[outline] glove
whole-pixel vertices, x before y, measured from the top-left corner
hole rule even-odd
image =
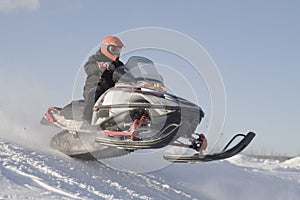
[[[114,71],[115,70],[115,66],[109,62],[97,62],[99,69],[103,72],[106,70],[110,71]]]

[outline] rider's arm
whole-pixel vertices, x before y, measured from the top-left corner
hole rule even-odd
[[[95,57],[93,56],[92,55],[86,63],[85,62],[84,68],[87,75],[90,75],[102,73],[102,72],[99,67],[98,64],[98,63]]]

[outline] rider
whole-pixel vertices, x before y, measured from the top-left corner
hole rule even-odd
[[[120,39],[114,36],[107,36],[101,43],[100,49],[95,54],[91,56],[85,64],[84,67],[87,77],[85,83],[83,95],[85,102],[85,107],[83,113],[83,119],[86,121],[91,122],[92,113],[93,105],[97,100],[105,91],[111,87],[113,87],[115,83],[112,77],[115,69],[119,67],[124,65],[119,59],[120,54],[122,49],[124,45]]]

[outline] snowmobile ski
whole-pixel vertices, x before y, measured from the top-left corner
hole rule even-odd
[[[250,132],[246,135],[242,134],[238,134],[233,137],[228,143],[222,151],[218,153],[203,155],[201,153],[197,153],[193,155],[188,156],[184,155],[165,155],[164,158],[165,159],[171,162],[184,163],[208,162],[211,161],[220,160],[228,158],[233,156],[237,154],[247,147],[252,140],[255,136],[255,133],[251,132]],[[231,148],[227,150],[228,146],[239,136],[242,136],[243,138],[240,142]]]

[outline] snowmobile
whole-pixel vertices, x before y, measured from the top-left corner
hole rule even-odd
[[[204,117],[204,111],[197,105],[185,99],[170,93],[164,85],[163,78],[161,77],[152,61],[144,57],[132,56],[124,66],[117,68],[114,72],[115,86],[111,88],[101,95],[94,105],[91,124],[87,126],[83,125],[82,115],[84,107],[84,100],[75,100],[63,108],[57,107],[50,107],[40,122],[45,125],[51,125],[63,130],[52,138],[50,143],[51,147],[60,151],[70,156],[85,159],[105,159],[125,155],[137,150],[162,148],[169,145],[191,149],[195,151],[193,155],[165,155],[163,158],[171,162],[205,162],[227,158],[237,154],[247,147],[256,134],[252,132],[245,134],[236,134],[220,153],[208,154],[203,153],[207,146],[207,140],[204,134],[193,133]],[[228,146],[238,137],[244,138],[231,148]],[[182,137],[189,142],[181,142]]]

